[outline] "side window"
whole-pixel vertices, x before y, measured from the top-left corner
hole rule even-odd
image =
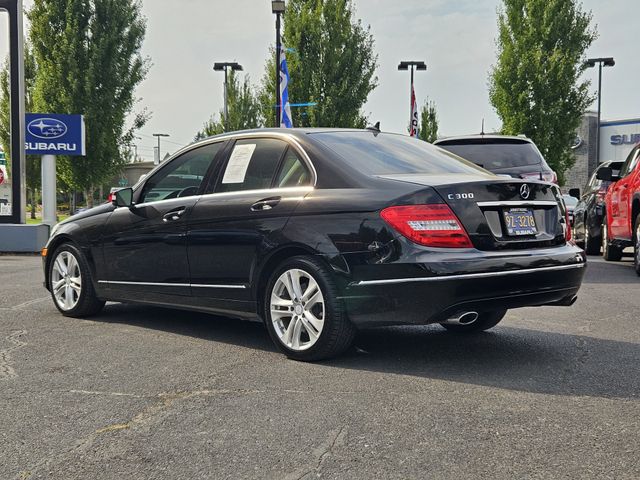
[[[640,148],[636,148],[635,151],[635,155],[631,162],[629,166],[628,173],[631,173],[635,171],[638,166],[638,164],[640,160]]]
[[[156,173],[146,181],[138,203],[147,203],[174,198],[185,197],[196,195],[213,160],[224,143],[220,142],[199,147],[189,151],[174,159],[167,165]]]
[[[270,188],[278,166],[288,144],[282,140],[267,138],[253,139],[238,140],[235,144],[228,161],[221,180],[215,192],[224,192],[263,189]]]
[[[290,147],[287,151],[275,183],[276,188],[304,186],[310,185],[311,180],[311,176],[307,168],[294,149]]]
[[[634,148],[630,153],[622,167],[620,174],[621,177],[625,177],[635,170],[634,169],[637,165],[640,158],[640,148]]]

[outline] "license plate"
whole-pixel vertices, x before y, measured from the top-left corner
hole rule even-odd
[[[512,236],[519,236],[534,235],[538,233],[532,209],[522,208],[513,208],[503,212],[505,223],[507,230],[507,235]]]

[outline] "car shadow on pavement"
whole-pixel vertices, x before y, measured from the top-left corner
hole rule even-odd
[[[499,326],[491,331],[471,336],[448,333],[439,326],[389,327],[360,331],[353,346],[344,356],[322,362],[327,367],[391,373],[458,382],[535,393],[574,396],[587,396],[636,399],[640,397],[640,344],[503,326]],[[262,324],[199,313],[152,307],[109,304],[103,314],[91,319],[98,322],[119,323],[279,354]]]
[[[392,327],[360,332],[356,342],[356,348],[347,355],[326,363],[335,367],[394,373],[542,394],[640,399],[640,344],[608,340],[590,337],[500,326],[490,331],[474,335],[463,335],[448,333],[436,325],[422,327]]]

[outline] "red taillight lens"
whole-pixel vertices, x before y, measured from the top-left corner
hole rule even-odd
[[[567,242],[572,240],[572,228],[570,223],[568,211],[566,211],[565,214],[565,223],[566,221],[565,228],[565,238]]]
[[[461,248],[472,248],[472,244],[466,232],[456,216],[447,205],[443,204],[427,205],[396,206],[387,208],[381,211],[380,215],[387,223],[404,236],[412,241],[421,245],[436,247]]]

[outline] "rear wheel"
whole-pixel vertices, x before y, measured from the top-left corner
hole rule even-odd
[[[339,299],[338,289],[330,271],[323,263],[311,257],[297,256],[283,262],[270,278],[265,293],[264,301],[265,321],[270,335],[276,346],[290,358],[303,361],[315,361],[336,356],[344,352],[352,343],[356,330],[348,319],[343,303]]]
[[[640,214],[636,217],[635,224],[635,232],[634,253],[634,266],[637,274],[640,276]]]
[[[609,239],[609,234],[607,221],[606,216],[603,220],[602,233],[602,246],[603,256],[605,260],[610,261],[620,261],[622,258],[622,249],[619,247],[612,244]]]
[[[479,313],[477,319],[472,322],[464,324],[441,323],[442,327],[452,332],[459,333],[476,333],[490,329],[498,324],[503,319],[506,314],[506,310],[499,310],[501,311],[485,312]]]
[[[584,239],[584,249],[587,255],[599,255],[601,250],[601,246],[602,240],[600,236],[596,237],[595,236],[591,236],[585,218],[584,226],[585,230]]]
[[[81,317],[93,315],[101,311],[104,306],[105,302],[97,298],[94,290],[90,272],[87,262],[78,248],[71,244],[63,244],[55,250],[49,266],[48,275],[50,290],[55,305],[63,315],[73,317]]]

